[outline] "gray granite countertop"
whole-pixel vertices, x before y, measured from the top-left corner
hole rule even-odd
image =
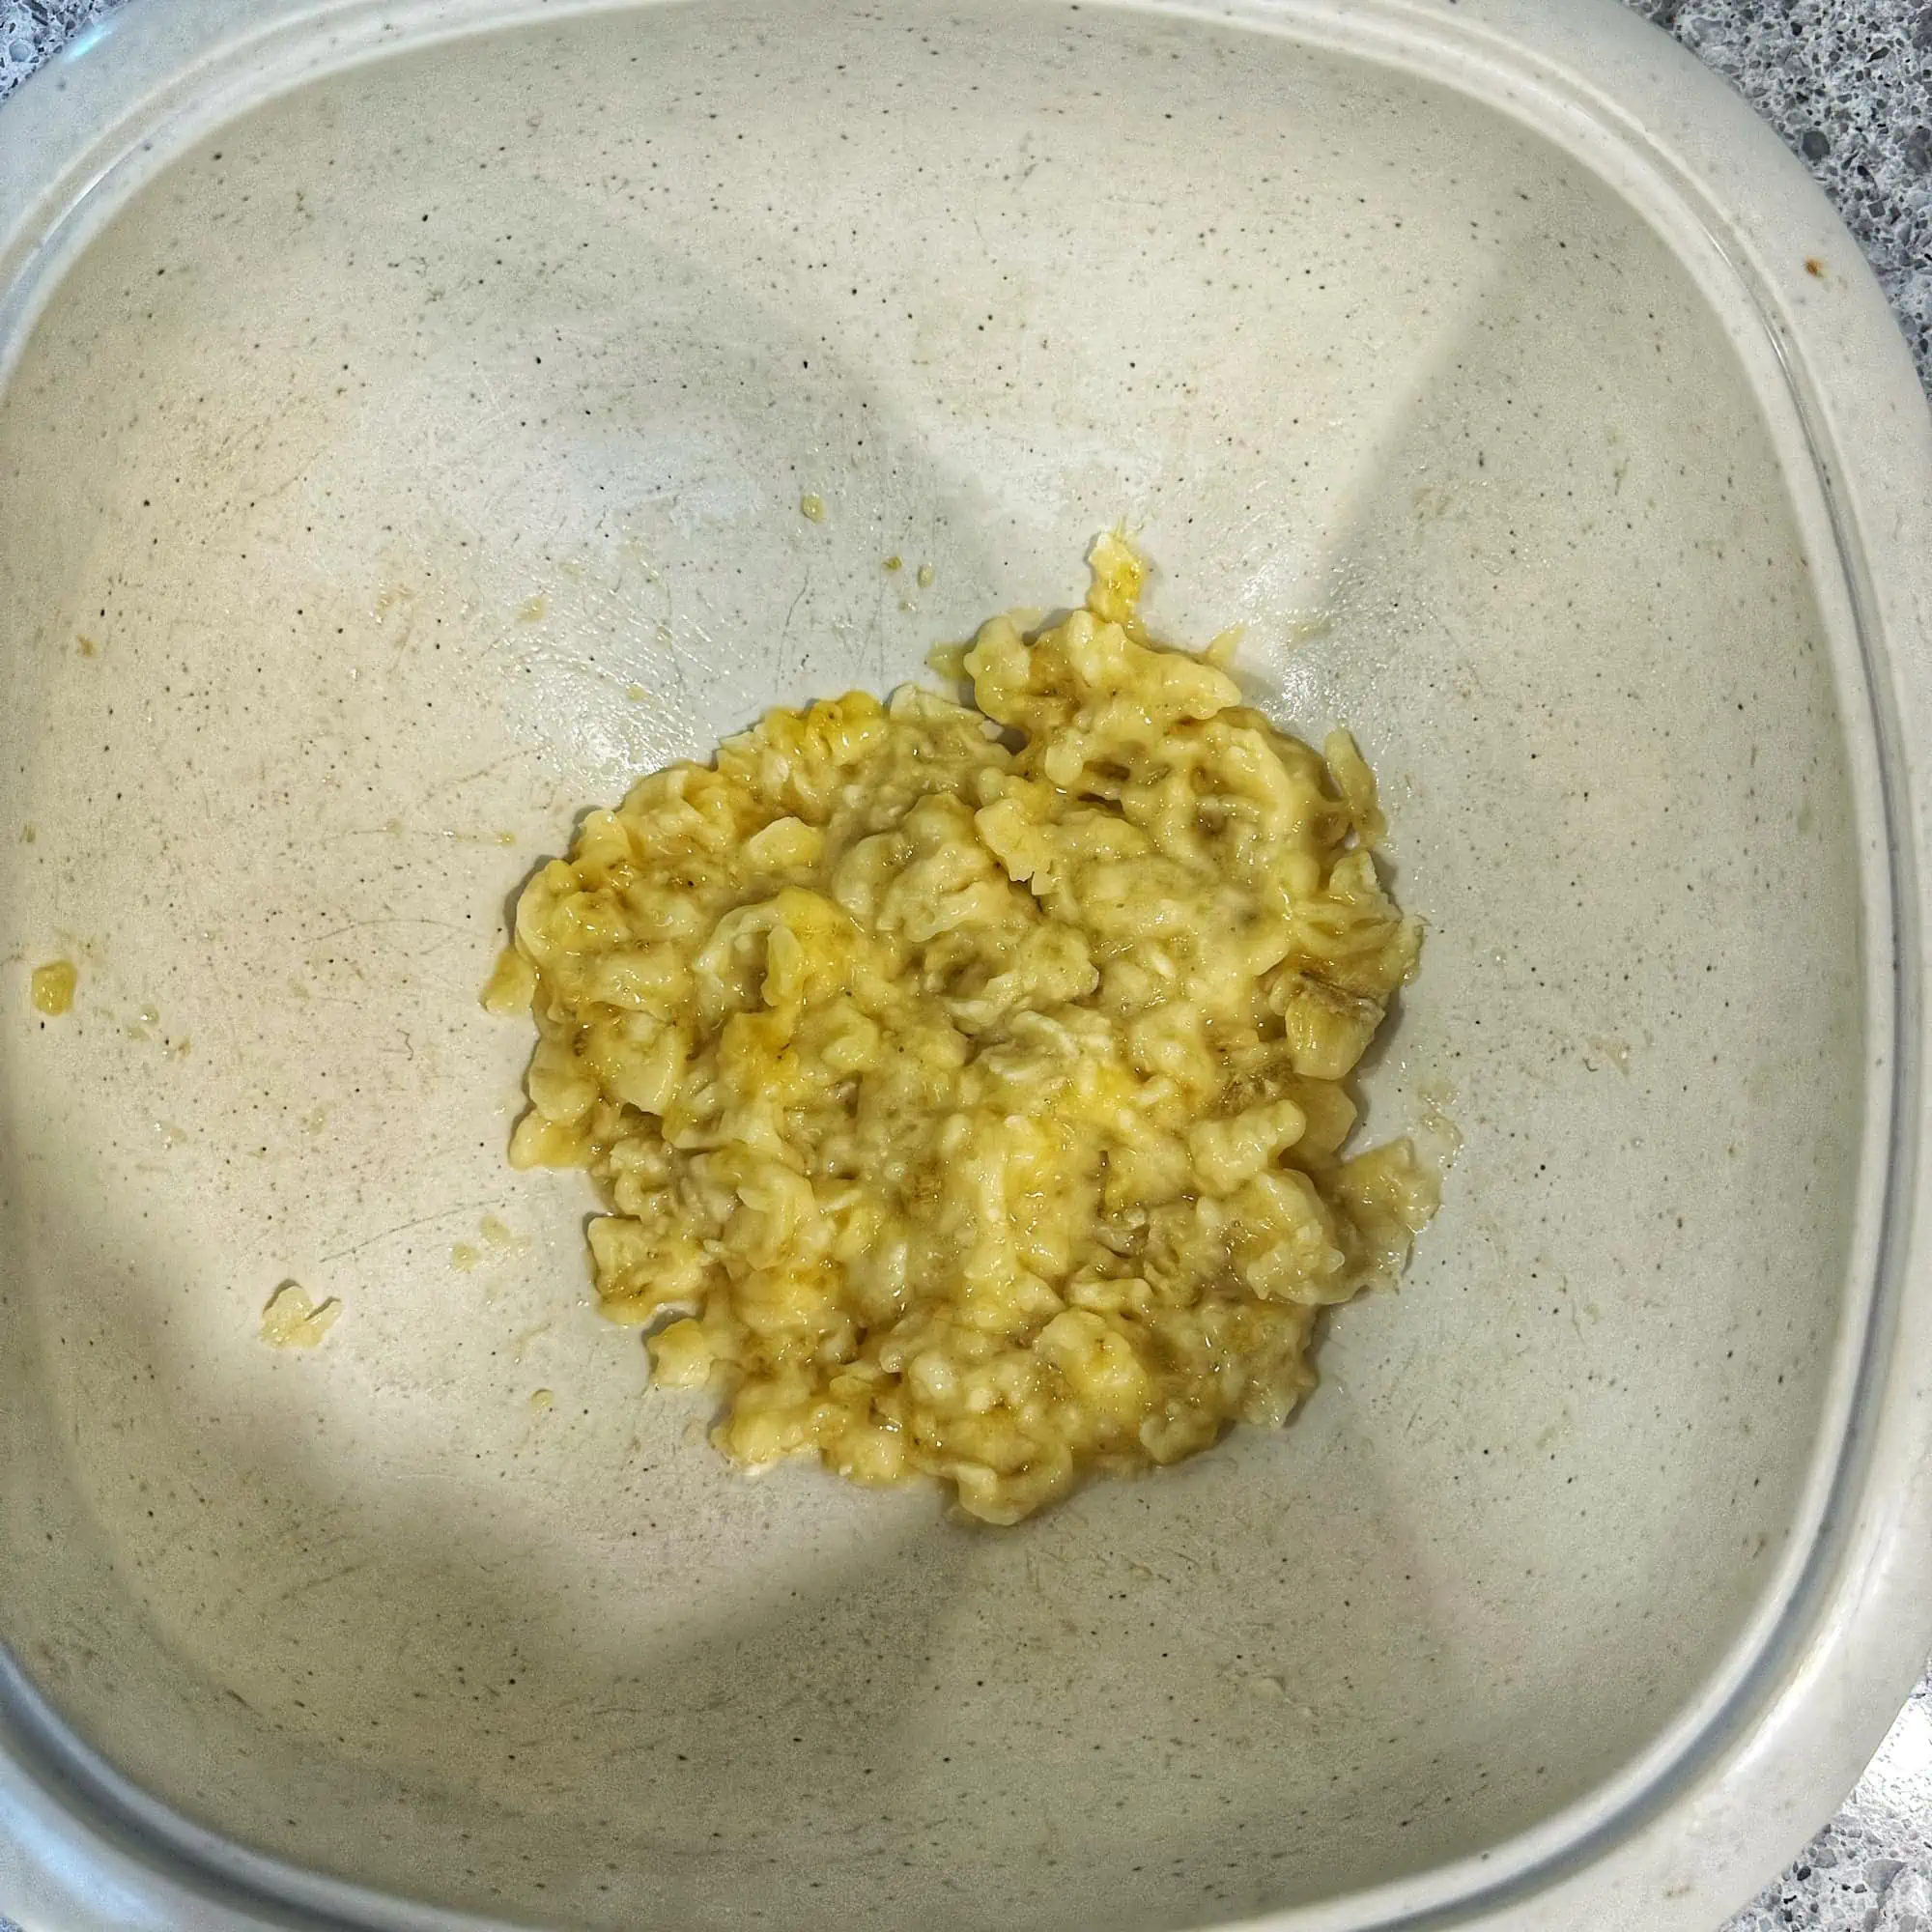
[[[1806,162],[1863,246],[1894,307],[1928,388],[1932,392],[1932,0],[1629,0],[1741,91]],[[1841,1813],[1783,1877],[1725,1927],[1723,1932],[1932,1932],[1932,1676],[1927,1676]],[[78,30],[109,10],[116,0],[0,0],[0,98]]]

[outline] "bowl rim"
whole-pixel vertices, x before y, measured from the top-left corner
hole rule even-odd
[[[1393,1932],[1479,1925],[1500,1932],[1707,1932],[1809,1840],[1856,1781],[1932,1651],[1932,1135],[1927,1135],[1922,1009],[1932,781],[1914,771],[1914,750],[1932,773],[1932,545],[1913,535],[1932,527],[1932,413],[1885,298],[1855,242],[1803,166],[1725,83],[1617,0],[1087,0],[1095,12],[1149,13],[1283,37],[1442,84],[1552,141],[1635,206],[1697,283],[1750,377],[1782,465],[1833,646],[1859,814],[1871,1074],[1851,1289],[1797,1529],[1751,1619],[1675,1721],[1600,1786],[1490,1850],[1348,1894],[1242,1920],[1247,1932]],[[140,186],[217,126],[310,81],[435,42],[671,0],[147,0],[88,28],[0,112],[0,388],[64,273]],[[237,1843],[161,1804],[80,1740],[0,1644],[0,1878],[31,1923],[63,1932],[193,1923],[221,1932],[278,1925],[483,1932],[502,1922],[417,1903],[308,1870]]]

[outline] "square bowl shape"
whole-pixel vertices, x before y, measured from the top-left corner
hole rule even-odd
[[[1831,1807],[1927,1648],[1926,1303],[1918,1239],[1919,810],[1927,429],[1909,368],[1843,232],[1721,90],[1614,8],[1287,4],[1231,9],[748,0],[621,8],[191,5],[134,11],[1,116],[0,888],[12,945],[0,1042],[0,1634],[10,1651],[0,1828],[46,1923],[252,1923],[1004,1927],[1709,1925]],[[1073,601],[1093,532],[1124,519],[1158,567],[1150,614],[1179,638],[1244,623],[1239,672],[1261,705],[1304,732],[1349,722],[1383,781],[1399,896],[1430,925],[1424,971],[1367,1086],[1378,1133],[1447,1105],[1465,1146],[1406,1283],[1333,1318],[1306,1413],[1149,1482],[1104,1484],[1007,1535],[947,1521],[930,1493],[863,1494],[801,1467],[746,1485],[695,1437],[703,1404],[645,1388],[642,1351],[588,1306],[582,1176],[512,1176],[502,1158],[526,1037],[476,1009],[507,896],[586,806],[784,701],[918,677],[924,650],[1005,606]],[[343,1304],[323,1349],[264,1350],[258,1312],[285,1278]],[[79,962],[75,1011],[46,1021],[23,996],[31,963]],[[475,1269],[451,1266],[486,1214],[509,1232]]]

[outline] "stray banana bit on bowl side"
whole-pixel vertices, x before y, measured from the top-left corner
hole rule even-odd
[[[1405,1140],[1344,1155],[1357,1114],[1345,1084],[1418,958],[1421,931],[1384,895],[1371,853],[1383,830],[1372,773],[1343,731],[1317,752],[1271,726],[1215,664],[1151,640],[1136,612],[1144,564],[1120,537],[1095,544],[1087,607],[1036,634],[996,616],[962,655],[978,709],[911,687],[774,710],[704,766],[682,762],[641,780],[617,810],[591,812],[571,854],[532,877],[484,1001],[494,1011],[533,1013],[538,1031],[513,1164],[587,1167],[611,1211],[588,1229],[597,1290],[611,1317],[647,1324],[655,1380],[719,1395],[718,1448],[753,1467],[807,1452],[866,1485],[938,1476],[975,1518],[1009,1524],[1067,1492],[1083,1475],[1170,1463],[1209,1446],[1232,1421],[1279,1424],[1315,1383],[1309,1351],[1320,1311],[1397,1273],[1437,1203],[1437,1178]]]

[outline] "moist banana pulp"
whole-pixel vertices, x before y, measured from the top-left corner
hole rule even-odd
[[[1435,1178],[1404,1140],[1346,1155],[1356,1114],[1347,1081],[1417,959],[1421,930],[1383,893],[1372,854],[1383,831],[1372,775],[1345,732],[1316,750],[1271,727],[1215,664],[1152,642],[1137,618],[1141,560],[1111,536],[1096,543],[1087,607],[1037,633],[996,616],[962,657],[977,709],[916,688],[774,710],[704,766],[681,762],[643,779],[526,886],[486,1003],[534,1016],[538,1033],[512,1163],[587,1168],[610,1212],[589,1223],[590,1264],[607,1313],[644,1325],[656,1381],[716,1394],[716,1446],[745,1466],[810,1453],[856,1483],[939,1477],[975,1518],[1010,1524],[1090,1474],[1171,1463],[1209,1446],[1232,1421],[1279,1424],[1315,1382],[1309,1351],[1320,1311],[1395,1274],[1436,1205]]]

